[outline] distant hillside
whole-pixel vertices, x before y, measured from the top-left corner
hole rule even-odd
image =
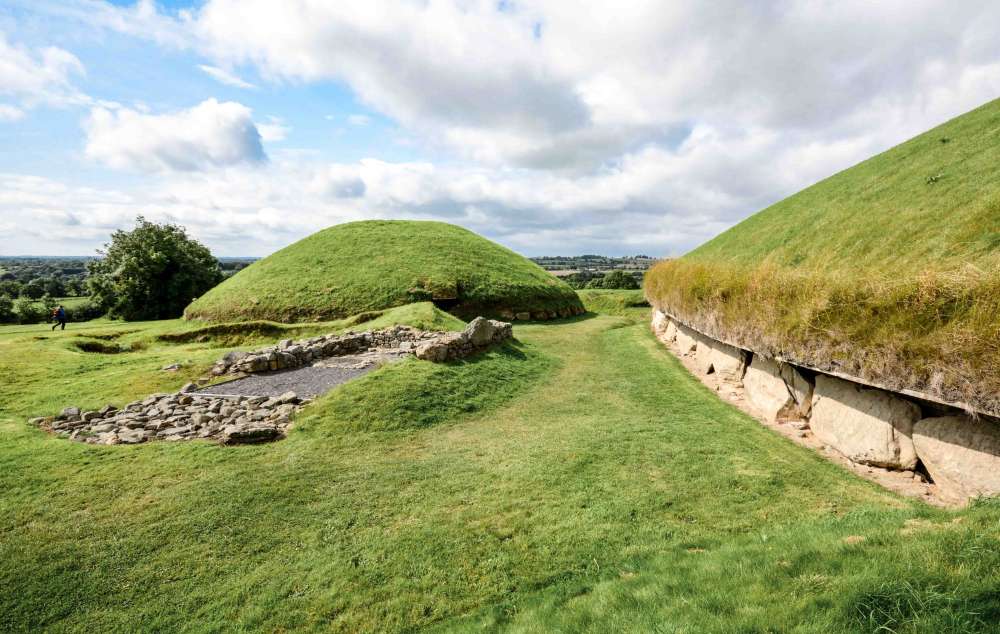
[[[572,289],[520,255],[461,227],[439,222],[396,221],[363,221],[334,226],[316,233],[246,267],[189,306],[185,317],[214,320],[257,319],[292,321],[336,318],[421,301],[430,301],[457,315],[470,318],[480,314],[509,317],[523,311],[542,318],[581,313],[582,303]]]
[[[945,398],[1000,411],[1000,241],[1000,103],[998,99],[770,206],[679,259],[659,264],[647,275],[647,295],[654,304],[706,330],[772,356],[784,356],[815,367],[840,370],[893,386],[924,390]]]

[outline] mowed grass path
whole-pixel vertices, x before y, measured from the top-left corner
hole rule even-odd
[[[519,344],[447,367],[412,361],[381,370],[313,404],[287,440],[268,446],[227,448],[195,443],[96,448],[47,437],[17,420],[0,421],[0,630],[275,630],[394,631],[415,629],[553,631],[872,631],[886,625],[897,631],[980,631],[1000,617],[1000,511],[990,504],[953,514],[902,500],[786,441],[720,401],[659,347],[644,325],[625,317],[604,316],[563,323],[516,327]]]

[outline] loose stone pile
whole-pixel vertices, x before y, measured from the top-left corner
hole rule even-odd
[[[398,326],[378,331],[321,336],[298,341],[284,340],[273,346],[253,352],[233,351],[218,361],[212,370],[212,375],[245,374],[302,367],[324,358],[351,355],[381,349],[391,349],[414,354],[419,358],[434,361],[442,361],[462,357],[478,349],[512,337],[511,324],[477,317],[460,333],[430,332],[422,331],[406,326]]]
[[[289,392],[278,397],[208,397],[183,392],[174,394],[155,394],[142,401],[133,402],[118,410],[111,404],[99,410],[82,412],[76,407],[66,407],[58,416],[34,419],[32,423],[49,429],[70,439],[95,444],[135,444],[153,440],[173,441],[195,439],[215,439],[227,444],[262,442],[280,438],[290,423],[292,414],[306,401]]]
[[[282,438],[294,415],[310,399],[301,399],[292,391],[276,397],[205,395],[197,394],[198,385],[190,383],[175,394],[156,394],[118,409],[112,405],[93,411],[82,411],[76,407],[66,407],[59,415],[32,419],[31,423],[74,440],[95,444],[135,444],[153,440],[215,439],[225,444],[262,442]],[[358,356],[366,364],[376,357],[414,355],[422,359],[439,362],[462,357],[512,337],[511,324],[478,317],[460,333],[426,332],[402,325],[378,331],[321,336],[299,341],[285,340],[274,346],[253,352],[230,352],[213,367],[212,375],[242,375],[329,363],[331,357]]]

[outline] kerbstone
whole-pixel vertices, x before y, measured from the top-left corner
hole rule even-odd
[[[916,466],[917,455],[912,438],[914,424],[921,418],[920,408],[913,403],[883,390],[873,389],[834,377],[817,375],[809,425],[816,437],[854,462],[893,469],[912,469]]]
[[[978,496],[1000,496],[1000,421],[993,419],[974,420],[967,416],[944,416],[921,419],[914,424],[912,437],[916,453],[935,483],[947,496],[962,499]]]

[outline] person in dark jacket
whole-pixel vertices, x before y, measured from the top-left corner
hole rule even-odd
[[[65,330],[67,319],[66,312],[63,306],[59,305],[53,312],[52,317],[55,322],[52,327],[52,331],[56,329],[56,327],[61,327],[61,330]]]

